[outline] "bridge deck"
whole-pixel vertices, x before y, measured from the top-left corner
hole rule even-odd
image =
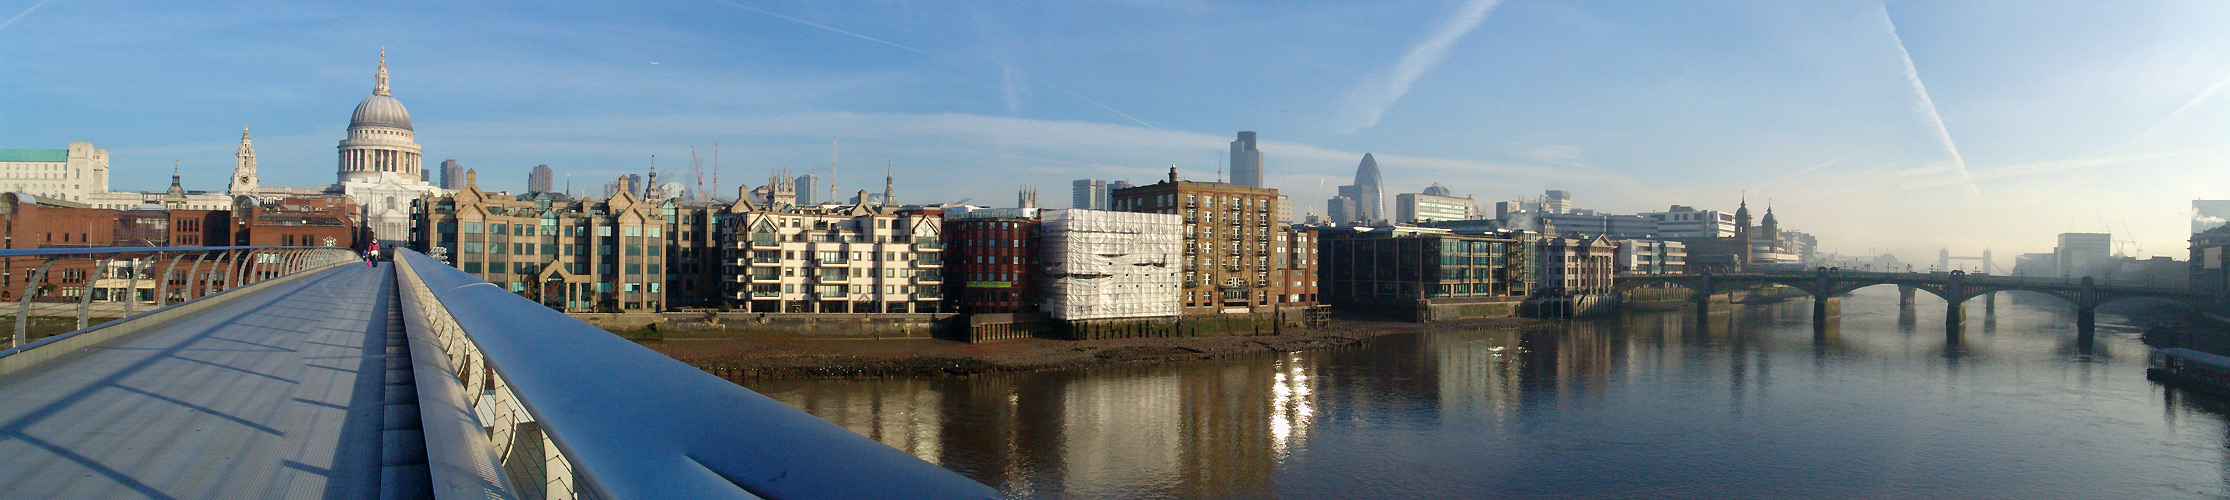
[[[389,267],[347,266],[298,279],[0,381],[0,498],[360,498],[380,496],[385,334],[395,289]]]

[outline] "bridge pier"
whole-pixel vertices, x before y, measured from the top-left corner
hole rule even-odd
[[[1903,309],[1909,309],[1913,307],[1916,299],[1916,288],[1906,285],[1898,285],[1899,297],[1899,306]]]
[[[1954,336],[1960,333],[1963,329],[1965,318],[1965,307],[1963,302],[1947,302],[1946,311],[1946,329],[1947,333]]]
[[[1985,312],[1986,316],[1994,316],[1995,312],[1995,302],[1996,292],[1989,292],[1984,295],[1985,301]]]
[[[1840,313],[1840,297],[1814,297],[1812,319],[1815,329],[1823,329],[1834,320],[1839,319]]]
[[[2096,305],[2086,304],[2077,307],[2077,316],[2076,320],[2077,324],[2079,337],[2083,342],[2087,343],[2089,339],[2095,335],[2096,323]]]

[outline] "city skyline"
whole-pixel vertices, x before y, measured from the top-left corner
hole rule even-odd
[[[1727,211],[1743,195],[1776,202],[1789,227],[1820,235],[1827,251],[1895,251],[1910,261],[1937,251],[2042,251],[2059,232],[2108,232],[2140,242],[2148,255],[2178,255],[2194,200],[2224,198],[2226,151],[2207,141],[2227,131],[2230,105],[2216,95],[2230,73],[2230,48],[2208,28],[2230,19],[2224,6],[2162,3],[1989,6],[1854,2],[1825,5],[1624,5],[1473,1],[1362,6],[1261,6],[1213,3],[942,8],[872,3],[837,7],[748,2],[639,6],[578,6],[546,12],[479,6],[196,7],[149,4],[109,10],[68,2],[0,3],[0,71],[72,77],[22,79],[0,98],[0,148],[56,148],[76,140],[114,151],[117,190],[159,191],[175,158],[192,190],[223,190],[241,124],[254,128],[264,186],[328,184],[342,107],[363,97],[366,64],[385,46],[429,158],[454,159],[481,172],[490,189],[524,190],[524,173],[538,163],[597,183],[648,169],[652,154],[685,159],[689,147],[725,143],[721,194],[775,169],[806,170],[829,161],[824,141],[843,135],[848,165],[895,164],[905,202],[999,199],[1019,185],[1057,185],[1078,178],[1153,181],[1174,162],[1187,180],[1214,180],[1235,131],[1260,131],[1264,181],[1313,213],[1366,150],[1379,153],[1388,197],[1439,182],[1481,200],[1528,198],[1550,188],[1575,192],[1574,206],[1616,213],[1659,211],[1674,203]],[[855,168],[830,181],[846,192],[877,187],[873,169]],[[1313,35],[1286,45],[1242,41],[1250,37],[1294,31]],[[79,25],[105,25],[120,35],[91,40],[70,34]],[[1261,17],[1237,26],[1199,20],[1243,10]]]

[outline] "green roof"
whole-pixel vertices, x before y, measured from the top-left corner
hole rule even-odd
[[[68,155],[68,150],[64,149],[0,149],[0,162],[66,162]]]

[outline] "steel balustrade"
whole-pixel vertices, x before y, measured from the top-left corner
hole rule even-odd
[[[420,371],[439,365],[439,373],[417,376],[423,424],[429,431],[429,462],[437,472],[436,484],[488,484],[489,480],[467,474],[481,460],[497,461],[517,498],[663,499],[668,498],[997,498],[999,493],[974,481],[638,345],[418,253],[397,248],[393,253],[415,363]],[[477,418],[492,450],[439,451],[431,430],[454,425],[437,419]],[[459,492],[456,497],[484,498],[483,493]]]
[[[80,280],[75,317],[76,332],[98,327],[90,323],[94,291],[116,262],[124,262],[125,290],[121,297],[112,294],[106,301],[123,303],[123,314],[127,317],[139,314],[137,289],[143,263],[151,269],[166,256],[172,256],[156,289],[155,307],[150,312],[175,305],[168,300],[169,286],[179,261],[188,255],[196,255],[195,263],[180,280],[186,284],[185,302],[249,284],[247,280],[232,278],[234,273],[247,274],[256,263],[233,259],[228,268],[226,257],[241,253],[295,256],[295,263],[283,266],[274,265],[258,273],[261,279],[275,278],[306,270],[321,269],[324,265],[356,260],[357,253],[349,249],[330,247],[231,246],[227,247],[121,247],[18,249],[0,250],[0,258],[34,258],[42,260],[16,296],[15,328],[9,347],[23,347],[29,343],[29,322],[33,304],[48,285],[47,276],[55,263],[75,259],[96,259],[94,266]],[[219,255],[202,280],[201,294],[195,296],[192,291],[196,275],[202,273],[202,264],[213,254]]]

